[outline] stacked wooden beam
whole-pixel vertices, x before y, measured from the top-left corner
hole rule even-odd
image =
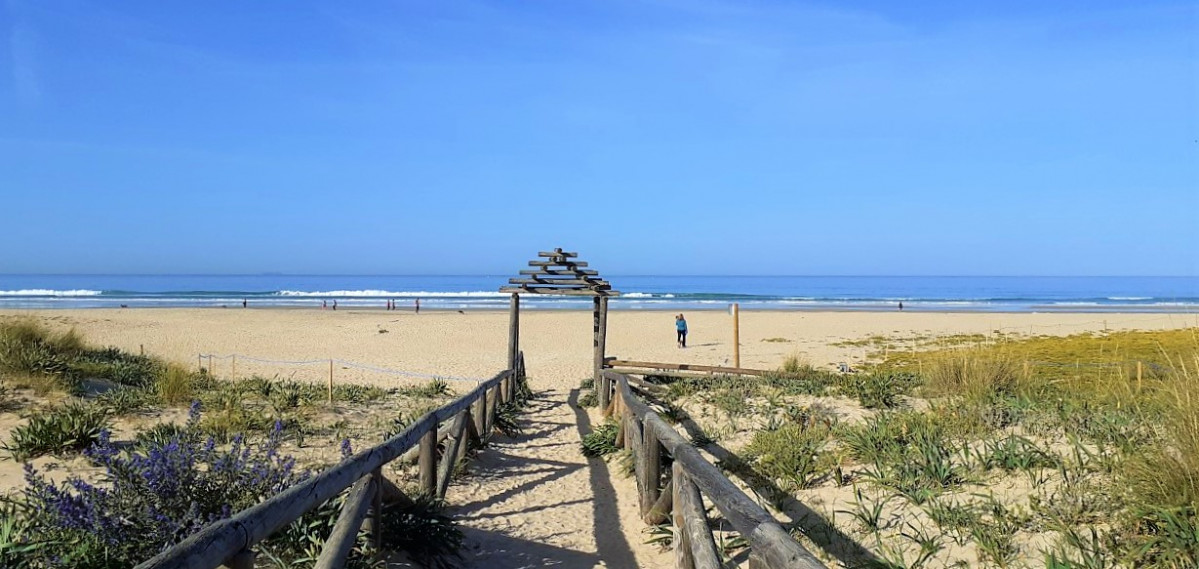
[[[596,270],[584,269],[589,265],[584,261],[577,260],[578,254],[558,248],[551,251],[538,252],[539,259],[528,262],[533,269],[520,271],[521,277],[509,279],[509,286],[501,287],[500,292],[592,296],[618,296],[620,292],[612,290],[610,282],[600,278]]]

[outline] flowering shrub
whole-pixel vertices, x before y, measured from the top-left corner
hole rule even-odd
[[[295,471],[294,459],[279,454],[281,425],[277,425],[263,443],[254,444],[237,435],[228,447],[219,448],[211,437],[203,439],[196,435],[200,414],[199,404],[193,404],[187,425],[179,435],[157,441],[149,440],[124,453],[110,440],[108,431],[102,431],[97,442],[84,454],[104,469],[103,485],[93,485],[75,476],[60,484],[47,481],[28,463],[25,468],[26,487],[16,501],[27,525],[24,532],[25,562],[34,567],[129,567],[147,559],[211,523],[257,503],[306,478],[307,473]],[[0,559],[0,566],[9,566],[8,560]]]

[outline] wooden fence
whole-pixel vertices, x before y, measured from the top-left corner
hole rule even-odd
[[[315,566],[319,569],[343,566],[369,511],[373,511],[372,531],[377,544],[380,537],[379,516],[383,500],[402,502],[410,499],[382,474],[382,467],[398,458],[415,445],[419,445],[420,488],[423,493],[444,499],[457,460],[464,456],[470,443],[484,444],[493,428],[499,406],[516,398],[518,384],[526,379],[523,354],[517,353],[511,368],[482,383],[466,395],[421,417],[397,435],[377,446],[360,452],[339,464],[287,489],[273,497],[224,520],[215,523],[140,565],[137,569],[213,569],[224,564],[231,569],[250,569],[254,561],[253,546],[296,520],[309,511],[350,488],[348,497]],[[448,423],[449,432],[440,460],[436,454],[442,423]]]
[[[750,545],[749,565],[751,569],[825,569],[824,565],[800,544],[759,505],[739,489],[686,440],[633,393],[627,376],[610,371],[604,371],[605,381],[598,383],[600,390],[612,390],[600,395],[600,401],[611,398],[611,413],[618,420],[617,445],[632,450],[641,513],[646,524],[659,524],[672,519],[674,530],[675,568],[680,569],[720,569],[723,565],[705,512],[703,497],[707,498]],[[671,468],[663,468],[668,458]]]

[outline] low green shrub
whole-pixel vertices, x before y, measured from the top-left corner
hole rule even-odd
[[[410,505],[397,504],[386,506],[382,511],[383,547],[405,551],[425,567],[444,569],[455,567],[453,560],[459,557],[464,536],[454,519],[444,513],[444,503],[425,495],[418,495]]]
[[[901,401],[900,396],[908,394],[914,386],[918,385],[919,377],[914,374],[899,372],[877,372],[866,374],[847,374],[842,376],[840,387],[843,394],[857,399],[863,407],[870,409],[878,408],[887,409],[892,409],[900,406]]]
[[[746,457],[753,460],[755,469],[774,480],[782,483],[785,489],[793,491],[811,486],[821,478],[825,469],[821,457],[824,448],[829,439],[831,429],[828,423],[810,420],[790,420],[774,428],[757,431],[748,445],[744,448]]]
[[[130,387],[121,387],[109,390],[97,396],[94,401],[95,405],[105,409],[112,415],[117,416],[132,414],[145,410],[159,402],[157,395],[145,389]]]
[[[417,387],[405,387],[398,390],[401,394],[412,397],[427,398],[433,398],[452,394],[448,382],[439,378],[434,378],[425,384]]]
[[[29,459],[48,454],[63,453],[85,449],[98,440],[102,430],[108,428],[110,421],[108,411],[100,407],[79,402],[71,402],[66,405],[32,416],[26,424],[16,427],[12,432],[11,441],[3,446],[15,460],[23,462]]]
[[[616,444],[616,439],[619,425],[612,421],[608,421],[595,428],[592,432],[582,436],[581,451],[584,456],[591,457],[601,457],[615,452],[620,449]]]

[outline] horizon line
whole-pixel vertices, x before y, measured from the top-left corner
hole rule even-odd
[[[1035,274],[1004,275],[998,274],[698,274],[631,274],[609,273],[601,277],[654,277],[685,278],[706,277],[743,278],[1199,278],[1199,274],[1185,275],[1070,275]],[[296,272],[222,273],[73,273],[0,273],[0,277],[65,277],[69,276],[92,277],[271,277],[275,276],[286,277],[481,277],[504,276],[508,274],[476,273],[318,273]]]

